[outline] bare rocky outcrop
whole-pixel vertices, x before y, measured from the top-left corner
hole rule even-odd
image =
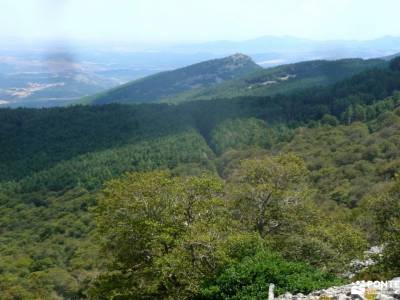
[[[360,299],[375,300],[373,299],[382,300],[400,299],[400,277],[399,277],[392,280],[383,282],[384,281],[359,281],[346,285],[333,287],[323,290],[315,291],[308,295],[299,294],[293,295],[288,293],[274,298],[280,300],[309,300],[326,299],[339,300]],[[274,299],[273,294],[271,300]]]

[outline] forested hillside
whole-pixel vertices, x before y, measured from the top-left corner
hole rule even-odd
[[[171,102],[180,102],[198,100],[204,100],[226,98],[232,98],[240,96],[262,96],[293,93],[301,89],[318,86],[325,86],[353,76],[368,69],[377,68],[385,68],[387,63],[380,59],[372,59],[368,60],[356,59],[343,59],[334,61],[321,60],[309,61],[275,67],[256,71],[233,80],[227,81],[213,87],[204,88],[190,91],[177,95],[174,99],[170,99]]]
[[[213,60],[172,71],[158,74],[135,81],[96,96],[85,99],[80,102],[93,104],[120,103],[132,104],[136,103],[163,102],[178,103],[197,100],[224,99],[235,98],[241,96],[263,96],[292,93],[296,90],[319,86],[325,86],[353,76],[366,70],[376,68],[387,68],[386,60],[376,59],[365,60],[359,59],[345,59],[334,61],[318,60],[280,66],[268,69],[264,69],[256,65],[250,58],[243,55],[238,54],[223,59]]]
[[[293,94],[190,102],[177,105],[162,104],[78,106],[64,108],[0,110],[0,294],[6,299],[266,299],[269,281],[276,283],[278,293],[289,291],[306,293],[346,281],[345,273],[353,271],[349,264],[371,246],[385,244],[385,250],[376,265],[358,274],[358,278],[383,279],[400,274],[398,233],[400,210],[398,200],[400,184],[396,175],[400,169],[400,59],[395,59],[386,67],[367,71],[329,86],[308,88]]]
[[[135,103],[158,102],[168,99],[173,99],[178,95],[185,92],[202,88],[211,87],[220,83],[234,79],[261,69],[261,67],[254,63],[251,58],[242,54],[236,54],[225,58],[212,60],[192,65],[179,69],[160,73],[131,82],[96,96],[85,99],[84,102],[96,104],[104,104],[116,102],[121,103]]]

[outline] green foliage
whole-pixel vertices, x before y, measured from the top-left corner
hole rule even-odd
[[[308,173],[303,161],[298,157],[290,154],[273,157],[263,155],[258,158],[243,160],[232,172],[232,176],[229,181],[230,185],[229,197],[233,200],[233,215],[245,230],[255,230],[269,242],[270,246],[280,252],[287,258],[294,260],[307,262],[315,266],[334,272],[345,271],[351,260],[361,256],[366,247],[366,243],[364,234],[352,226],[346,219],[333,210],[328,211],[317,207],[311,200],[317,195],[311,188],[308,178]]]
[[[399,72],[382,69],[374,69],[328,87],[307,89],[293,94],[193,102],[177,105],[160,104],[129,106],[116,105],[68,108],[0,110],[0,136],[1,144],[0,169],[0,293],[4,299],[79,299],[88,297],[88,289],[100,299],[115,296],[133,298],[144,292],[150,298],[189,298],[208,282],[231,267],[241,263],[245,257],[253,260],[257,252],[276,251],[286,261],[305,262],[315,268],[342,273],[350,260],[358,256],[366,247],[365,235],[371,245],[386,243],[385,258],[371,274],[398,274],[397,193],[391,180],[400,170],[400,117]],[[111,222],[104,223],[102,234],[108,238],[99,245],[91,212],[97,208],[97,193],[109,179],[108,190],[116,190],[114,210],[107,217],[124,220],[122,228]],[[190,226],[183,226],[182,220],[191,194],[202,204],[194,207],[199,216]],[[128,200],[134,197],[152,202],[151,211],[136,210]],[[125,172],[149,172],[155,170],[167,170],[152,177],[136,173],[134,178],[127,175],[118,180]],[[146,268],[135,269],[134,261],[124,261],[124,254],[141,262]],[[119,249],[106,242],[118,237]],[[137,195],[145,186],[148,191],[148,198]],[[128,216],[117,205],[133,210]],[[227,181],[223,184],[214,177],[217,173]],[[375,205],[364,205],[367,200],[376,198]],[[106,251],[107,256],[97,253],[102,245]],[[273,201],[263,201],[269,193]],[[148,252],[153,256],[150,262],[146,260]],[[140,279],[134,274],[146,274]]]
[[[224,82],[214,87],[197,89],[176,96],[173,101],[176,102],[199,100],[222,99],[240,97],[259,97],[272,96],[282,94],[290,94],[308,88],[332,84],[345,79],[372,68],[385,68],[387,64],[384,61],[375,59],[370,60],[352,59],[344,59],[335,61],[327,61],[319,60],[285,65],[256,71],[231,81]]]
[[[232,196],[235,202],[235,213],[241,221],[247,227],[258,231],[259,235],[263,237],[278,229],[281,231],[285,216],[290,210],[295,210],[307,196],[307,190],[305,185],[305,181],[307,177],[307,170],[304,164],[299,158],[292,155],[282,155],[284,156],[271,157],[267,156],[259,159],[251,159],[243,161],[237,171],[233,173],[231,180],[232,184]]]
[[[342,281],[327,273],[322,272],[305,264],[286,261],[278,255],[265,250],[257,253],[256,255],[244,258],[243,260],[228,267],[213,280],[207,283],[202,289],[199,296],[195,299],[222,299],[267,299],[269,284],[273,283],[276,288],[275,293],[279,295],[286,292],[297,293],[308,293],[312,291],[343,283]]]
[[[97,267],[95,256],[97,246],[88,235],[94,229],[87,210],[95,204],[93,195],[83,188],[76,188],[68,191],[56,193],[43,191],[30,194],[19,193],[13,189],[2,187],[0,227],[2,228],[0,252],[2,259],[0,265],[0,288],[1,294],[11,294],[10,299],[49,299],[70,298],[81,294],[81,290],[87,283]]]
[[[266,126],[265,122],[252,118],[247,119],[228,119],[217,126],[211,133],[211,143],[217,154],[221,154],[231,149],[243,150],[247,148],[259,147],[262,148],[267,148],[274,144],[276,139],[273,131]]]
[[[100,104],[115,102],[126,103],[153,102],[162,101],[176,103],[198,100],[230,99],[238,97],[261,97],[292,93],[301,89],[332,84],[372,68],[387,68],[387,62],[377,59],[366,60],[356,59],[346,59],[334,61],[325,61],[321,60],[291,64],[264,69],[245,59],[242,68],[230,70],[229,65],[229,57],[222,60],[215,60],[173,71],[160,73],[125,85],[87,100],[86,102]]]
[[[191,128],[191,120],[184,116],[178,117],[168,112],[172,109],[164,105],[153,106],[145,105],[127,108],[123,106],[111,105],[106,107],[99,106],[91,107],[84,107],[80,106],[65,108],[56,108],[39,110],[33,109],[18,109],[14,110],[6,109],[0,110],[0,135],[2,154],[0,158],[0,180],[19,180],[41,170],[48,169],[60,162],[69,160],[84,154],[121,147],[127,145],[159,138],[167,135],[178,134]]]
[[[53,191],[57,191],[76,186],[82,186],[91,190],[99,188],[103,183],[124,173],[130,171],[147,171],[164,168],[173,170],[186,164],[191,164],[191,171],[199,170],[213,172],[213,167],[210,161],[214,155],[202,137],[193,131],[188,131],[180,134],[172,135],[152,140],[149,140],[107,150],[92,153],[76,157],[66,162],[62,162],[49,169],[39,172],[21,181],[23,191],[28,192],[36,191],[42,189],[48,189]]]
[[[49,300],[55,297],[83,297],[88,284],[104,261],[98,258],[98,244],[92,240],[93,221],[89,210],[97,203],[92,192],[101,187],[103,182],[119,176],[128,171],[138,170],[143,171],[158,168],[170,168],[175,173],[189,174],[203,171],[213,172],[213,168],[209,161],[214,155],[201,137],[190,131],[179,135],[174,135],[79,156],[69,161],[59,163],[53,167],[25,178],[17,183],[0,185],[0,225],[2,229],[0,252],[2,257],[0,265],[0,278],[7,284],[9,276],[14,275],[13,283],[0,288],[1,293],[24,294],[23,299],[42,297]],[[43,283],[43,280],[53,280],[51,273],[56,268],[64,270],[65,283]],[[189,170],[184,171],[186,163],[190,165]],[[70,288],[71,284],[79,286],[77,288]]]
[[[326,114],[322,117],[321,122],[322,124],[327,125],[334,126],[338,126],[339,124],[339,120],[334,116],[327,114]]]
[[[375,222],[380,238],[379,242],[385,245],[383,255],[380,262],[380,273],[384,273],[386,278],[390,278],[397,275],[400,271],[400,265],[399,261],[400,253],[400,239],[399,235],[400,227],[400,177],[397,175],[392,183],[380,190],[378,194],[371,193],[370,197],[365,201],[371,210],[371,216]]]
[[[228,228],[224,201],[218,196],[222,191],[222,185],[217,179],[205,176],[199,178],[191,177],[184,178],[172,177],[166,172],[133,173],[120,180],[111,181],[104,190],[97,209],[99,229],[104,238],[104,251],[113,257],[114,262],[111,266],[111,279],[113,280],[114,269],[122,274],[128,284],[122,289],[106,291],[101,287],[107,286],[103,282],[92,292],[98,297],[118,297],[177,299],[186,299],[196,292],[201,281],[216,272],[224,261],[224,255],[220,248],[227,235]]]
[[[364,233],[353,226],[333,213],[329,215],[325,212],[316,208],[304,207],[298,217],[297,224],[292,224],[292,232],[286,232],[276,237],[274,242],[275,248],[281,252],[286,257],[298,261],[303,261],[327,271],[334,273],[346,272],[351,261],[357,258],[362,258],[363,252],[367,248],[367,243]],[[291,218],[293,223],[294,217]]]
[[[289,263],[275,255],[267,258],[256,253],[266,253],[266,249],[273,248],[291,260],[306,262],[328,270],[330,274],[346,270],[346,265],[363,251],[366,247],[362,234],[344,222],[336,223],[322,218],[322,211],[308,201],[311,196],[306,186],[307,172],[304,163],[297,157],[289,154],[273,157],[265,156],[260,159],[244,160],[225,188],[226,194],[222,182],[215,178],[207,176],[195,177],[174,177],[167,172],[133,173],[108,183],[101,196],[97,210],[99,232],[103,239],[103,250],[106,256],[112,258],[107,271],[98,277],[90,291],[93,298],[111,297],[154,299],[190,299],[195,295],[224,298],[222,292],[214,286],[204,289],[204,283],[210,283],[221,275],[222,280],[235,270],[235,266],[240,267],[239,273],[243,273],[245,285],[255,276],[261,276],[256,285],[237,293],[262,296],[267,286],[261,281],[269,278],[278,284],[281,290],[308,291],[317,286],[332,283],[335,277],[315,270],[307,265],[299,263]],[[256,265],[261,256],[259,275],[255,275],[252,266]],[[242,288],[242,283],[233,288],[233,283],[225,283],[229,291]],[[290,278],[294,281],[281,282],[282,278]],[[248,260],[253,263],[241,263]]]
[[[375,118],[381,112],[382,106],[398,106],[399,98],[395,97],[382,104],[376,101],[392,95],[395,90],[400,90],[400,77],[398,73],[380,69],[373,69],[329,87],[306,89],[290,95],[279,95],[272,97],[247,97],[214,101],[199,101],[176,106],[159,104],[155,105],[122,106],[116,105],[104,106],[57,108],[41,110],[27,109],[10,110],[6,109],[0,110],[0,139],[2,143],[2,155],[0,159],[0,180],[19,180],[36,172],[50,168],[60,162],[72,159],[77,156],[100,151],[180,133],[192,129],[198,131],[208,143],[223,151],[227,148],[250,145],[267,146],[272,143],[275,134],[278,141],[282,140],[278,129],[272,134],[260,132],[264,124],[259,121],[244,121],[242,133],[249,136],[239,138],[237,145],[221,137],[222,133],[235,128],[238,132],[238,120],[229,125],[229,119],[257,119],[268,122],[268,126],[293,125],[318,119],[329,113],[347,124],[357,120],[362,121]],[[254,140],[261,137],[261,141]]]
[[[311,179],[319,191],[319,199],[324,200],[330,200],[350,206],[355,206],[360,199],[377,184],[393,177],[394,174],[400,170],[398,160],[400,156],[399,147],[400,143],[398,132],[400,125],[400,119],[396,114],[384,112],[384,105],[380,105],[381,112],[376,119],[373,119],[369,122],[354,122],[347,126],[342,125],[334,127],[330,126],[314,126],[314,128],[300,128],[295,131],[294,137],[289,143],[277,149],[284,152],[296,153],[304,159],[311,172]],[[388,99],[386,103],[392,103],[393,99]],[[374,111],[378,105],[373,105]],[[390,104],[389,109],[394,106]]]

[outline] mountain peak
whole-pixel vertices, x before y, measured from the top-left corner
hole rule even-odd
[[[199,63],[182,68],[166,72],[159,73],[124,85],[101,94],[90,100],[93,104],[104,104],[113,102],[128,103],[159,102],[169,100],[179,101],[174,98],[186,92],[202,88],[209,88],[226,81],[241,77],[262,68],[255,63],[249,56],[239,53],[227,57],[215,59]]]
[[[224,58],[220,61],[225,63],[227,67],[232,68],[236,68],[240,69],[247,68],[256,68],[258,67],[251,57],[241,53],[236,53],[232,55]]]
[[[250,57],[242,53],[236,53],[230,56],[229,57],[236,60],[253,60]]]
[[[236,53],[232,55],[227,57],[227,59],[237,62],[238,61],[249,62],[253,62],[253,61],[251,57],[241,53]]]

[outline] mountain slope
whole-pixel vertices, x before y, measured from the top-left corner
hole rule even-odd
[[[213,87],[194,90],[179,95],[171,102],[181,102],[191,100],[208,100],[218,98],[231,98],[241,96],[265,96],[290,93],[296,90],[312,87],[328,85],[353,76],[366,70],[372,68],[384,68],[387,64],[384,60],[378,59],[365,60],[359,59],[345,59],[335,61],[317,60],[285,65],[267,69],[263,69],[244,76],[235,80],[225,82]]]
[[[115,102],[124,103],[155,102],[174,97],[189,90],[213,86],[222,82],[236,78],[260,69],[250,58],[242,54],[237,54],[224,58],[211,60],[175,70],[159,73],[124,85],[88,99],[86,101],[95,104],[103,104]]]
[[[252,157],[269,152],[278,153],[294,152],[305,159],[311,173],[311,180],[319,198],[326,201],[330,212],[342,208],[332,205],[336,202],[350,207],[356,204],[373,188],[387,183],[400,168],[399,136],[400,120],[400,94],[381,100],[400,88],[400,72],[374,69],[363,73],[332,86],[310,89],[291,95],[268,97],[247,97],[214,101],[197,101],[174,105],[160,104],[85,106],[45,109],[0,109],[0,116],[0,221],[0,294],[6,299],[85,299],[90,282],[104,266],[97,249],[99,242],[93,232],[94,224],[92,211],[96,208],[96,194],[105,182],[126,172],[168,169],[175,174],[200,174],[207,171],[227,178],[242,159]],[[281,247],[285,255],[319,253],[305,243],[304,248],[292,247],[303,241],[314,241],[314,234],[309,238],[283,237],[289,246]],[[373,232],[368,219],[356,219],[354,227],[365,226],[367,232]],[[339,240],[338,235],[336,229],[333,240]],[[351,217],[345,209],[342,214]],[[300,124],[310,126],[296,128]]]
[[[360,59],[346,59],[334,61],[317,60],[285,65],[267,69],[263,69],[254,64],[248,57],[241,55],[235,55],[219,60],[209,61],[173,71],[161,73],[121,86],[99,95],[87,98],[84,102],[94,104],[103,104],[115,102],[122,103],[164,102],[177,103],[196,100],[224,99],[245,96],[265,96],[290,93],[296,90],[311,87],[328,85],[350,77],[371,68],[383,68],[388,65],[386,61],[379,59],[364,60]]]
[[[395,54],[389,56],[383,57],[383,59],[389,61],[395,58],[400,56],[400,51],[399,53],[395,53]]]
[[[271,125],[275,123],[296,124],[318,120],[326,114],[331,114],[338,118],[343,118],[349,107],[354,111],[358,111],[360,105],[372,105],[375,101],[390,96],[395,91],[400,89],[400,73],[382,69],[372,69],[327,87],[305,89],[294,94],[262,97],[241,97],[234,99],[223,99],[216,101],[192,101],[179,105],[157,104],[145,104],[129,106],[112,105],[62,108],[43,110],[0,110],[0,140],[4,141],[0,158],[0,179],[7,180],[19,179],[23,176],[50,167],[59,161],[68,160],[75,156],[91,152],[104,150],[112,146],[117,146],[161,136],[167,132],[180,132],[184,129],[195,127],[208,141],[213,127],[226,119],[255,117],[261,119]]]

